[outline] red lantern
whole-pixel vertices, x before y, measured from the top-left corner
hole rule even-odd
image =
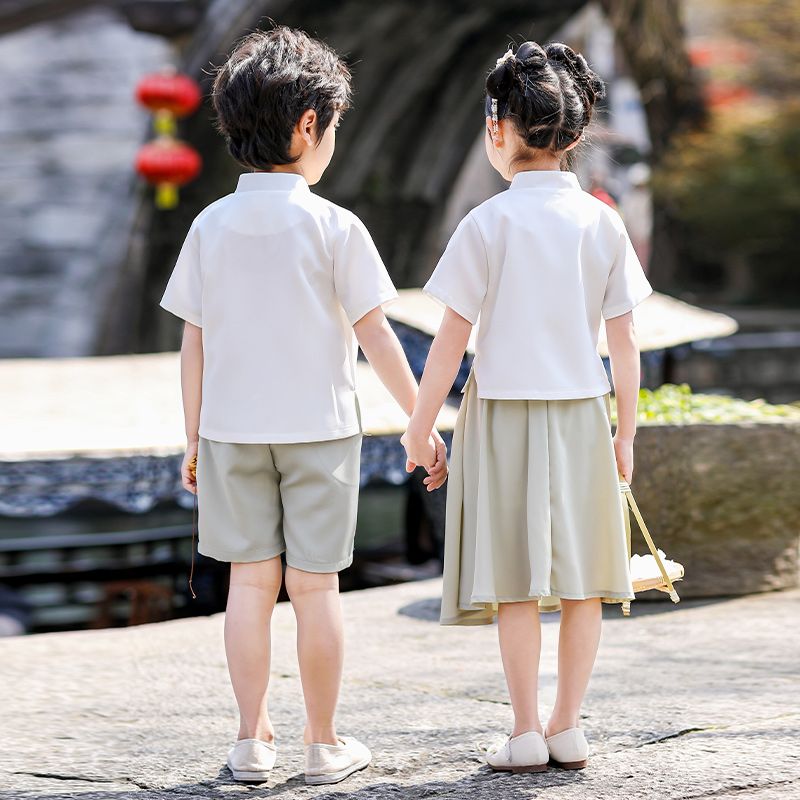
[[[155,141],[142,146],[138,152],[135,164],[137,172],[150,183],[156,185],[156,205],[160,208],[173,208],[178,202],[177,188],[195,178],[200,171],[202,163],[199,153],[187,144],[168,138],[160,138]]]
[[[160,208],[173,208],[178,202],[177,187],[193,179],[199,173],[201,166],[200,156],[193,148],[175,140],[176,117],[183,117],[195,111],[201,102],[200,89],[196,81],[171,69],[143,77],[136,86],[136,99],[155,115],[154,126],[158,138],[140,149],[136,161],[136,169],[149,182],[156,185],[156,205]]]
[[[138,101],[152,112],[166,111],[177,117],[182,117],[192,113],[199,107],[201,100],[201,93],[197,82],[185,75],[169,71],[144,76],[136,85],[136,97]]]

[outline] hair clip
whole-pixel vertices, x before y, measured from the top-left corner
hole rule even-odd
[[[492,132],[495,137],[499,134],[498,113],[498,100],[495,98],[491,98],[491,112],[492,128]]]
[[[505,54],[500,58],[496,62],[496,66],[498,67],[510,59],[514,58],[514,54],[510,46],[509,47]]]
[[[523,89],[523,93],[527,95],[528,91],[533,88],[533,83],[529,74],[525,74],[525,81]]]

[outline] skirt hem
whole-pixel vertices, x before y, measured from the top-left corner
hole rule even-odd
[[[484,599],[474,598],[472,607],[458,606],[457,615],[451,615],[447,617],[441,616],[439,622],[440,626],[473,626],[494,624],[498,603],[525,602],[552,597],[561,600],[582,600],[599,598],[603,603],[610,604],[624,603],[636,599],[632,593],[621,593],[607,592],[585,593],[581,596],[555,592],[551,591],[547,594],[518,597]],[[546,605],[538,610],[542,613],[553,613],[561,610],[560,603],[555,605]]]
[[[479,597],[472,597],[470,606],[458,606],[462,611],[479,610],[476,605],[481,605],[503,603],[526,602],[551,597],[568,600],[607,599],[611,602],[622,602],[635,599],[632,593],[626,593],[604,591],[576,594],[564,593],[556,591],[548,591],[550,592],[535,593],[525,596]]]

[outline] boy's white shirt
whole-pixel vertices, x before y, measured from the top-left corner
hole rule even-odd
[[[479,397],[490,399],[568,399],[601,396],[611,388],[597,348],[600,321],[627,313],[652,292],[619,214],[603,202],[583,191],[572,172],[528,171],[515,174],[510,187],[474,209],[461,221],[424,290],[478,327],[474,367]]]
[[[352,213],[312,193],[302,176],[284,173],[251,173],[240,176],[236,191],[207,207],[193,222],[163,296],[161,307],[203,329],[204,362],[199,436],[224,442],[271,443],[322,441],[350,436],[361,432],[355,389],[356,341],[352,326],[365,314],[398,295],[364,224]]]

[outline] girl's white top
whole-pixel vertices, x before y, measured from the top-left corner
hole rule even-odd
[[[478,327],[474,367],[479,397],[497,399],[565,399],[601,396],[611,389],[597,347],[600,321],[627,313],[652,292],[618,212],[581,189],[574,173],[554,171],[517,172],[508,190],[497,194],[470,212],[459,225],[424,290]]]
[[[240,176],[236,192],[222,198],[202,211],[192,224],[160,305],[187,322],[202,327],[204,362],[199,435],[222,442],[271,443],[318,441],[347,437],[361,431],[355,392],[355,369],[357,346],[352,326],[369,311],[398,296],[367,229],[355,215],[313,194],[302,176],[282,173],[251,173]]]

